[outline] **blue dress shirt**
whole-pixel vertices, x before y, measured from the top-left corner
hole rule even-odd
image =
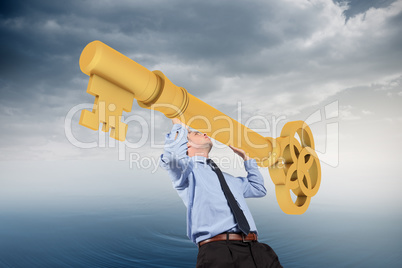
[[[164,152],[161,156],[160,166],[168,171],[173,185],[187,208],[187,236],[196,244],[201,241],[207,239],[224,232],[240,232],[234,218],[223,192],[217,175],[206,162],[206,158],[202,156],[197,156],[189,157],[187,154],[188,131],[185,127],[179,124],[174,124],[170,133],[166,134]],[[244,198],[253,197],[262,197],[266,195],[266,191],[263,178],[254,159],[244,161],[245,168],[248,174],[247,177],[235,177],[227,173],[223,173],[225,179],[230,189],[247,219],[250,226],[251,231],[258,232],[254,221]]]

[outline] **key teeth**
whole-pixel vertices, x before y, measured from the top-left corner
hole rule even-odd
[[[134,94],[123,89],[104,78],[95,74],[91,74],[88,85],[87,92],[90,94],[95,96],[95,100],[92,112],[86,110],[82,111],[79,123],[84,126],[96,131],[99,129],[99,124],[102,123],[102,131],[107,133],[110,129],[110,137],[120,141],[124,141],[127,133],[127,124],[121,122],[123,111],[127,112],[131,111],[134,98]]]
[[[111,127],[110,133],[110,137],[120,141],[124,141],[126,137],[128,127],[127,124],[120,122],[117,124],[117,128],[115,128]]]
[[[79,124],[83,126],[91,129],[96,131],[97,130],[99,129],[99,123],[98,116],[93,112],[87,110],[83,110],[81,113],[80,117]]]
[[[120,141],[124,141],[125,140],[128,128],[127,124],[121,122],[121,116],[112,116],[107,116],[109,120],[104,119],[100,119],[98,115],[98,109],[93,112],[84,109],[81,113],[79,123],[81,125],[96,131],[99,130],[99,123],[102,123],[102,128],[100,129],[104,132],[108,132],[110,129],[110,137]],[[109,122],[111,119],[113,123]],[[129,108],[128,111],[132,111]],[[117,117],[118,119],[114,119]]]

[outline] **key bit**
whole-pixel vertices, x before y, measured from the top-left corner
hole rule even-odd
[[[87,92],[95,97],[94,105],[92,111],[84,110],[82,111],[79,124],[94,130],[99,130],[99,124],[102,123],[102,131],[108,132],[110,128],[110,137],[111,137],[120,141],[124,141],[127,133],[127,124],[121,122],[123,111],[127,112],[131,111],[134,98],[134,94],[125,90],[103,78],[100,76],[94,74],[90,76]]]

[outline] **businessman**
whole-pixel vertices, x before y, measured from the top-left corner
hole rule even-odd
[[[258,242],[258,232],[252,216],[244,198],[257,197],[262,197],[266,195],[263,178],[254,159],[250,159],[243,150],[230,146],[232,150],[244,160],[244,165],[247,172],[247,177],[235,177],[229,174],[221,172],[219,168],[209,157],[212,146],[212,141],[207,135],[196,131],[191,131],[176,118],[172,120],[173,126],[170,132],[166,135],[164,152],[161,156],[161,166],[168,171],[174,187],[187,208],[187,235],[199,248],[196,266],[198,268],[206,267],[210,268],[239,267],[249,268],[256,267],[282,267],[276,254],[271,247],[266,244]]]

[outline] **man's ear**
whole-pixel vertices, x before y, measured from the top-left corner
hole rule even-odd
[[[188,141],[187,146],[189,148],[191,148],[192,147],[190,143]]]

